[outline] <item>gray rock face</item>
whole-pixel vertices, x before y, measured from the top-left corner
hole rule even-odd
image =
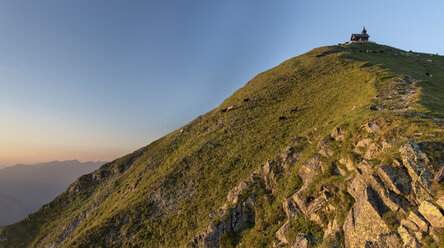
[[[410,192],[411,187],[410,184],[410,179],[401,169],[397,171],[388,166],[384,164],[379,167],[377,172],[383,182],[392,190],[396,193],[399,194],[408,195]]]
[[[401,155],[403,163],[407,170],[412,180],[412,188],[418,200],[418,202],[422,202],[424,200],[431,200],[431,180],[433,177],[433,173],[432,175],[433,168],[426,154],[420,150],[418,145],[413,142],[408,142],[401,146],[399,150]]]
[[[392,231],[392,232],[379,235],[377,240],[375,241],[366,241],[365,247],[372,248],[397,248],[401,247],[400,237],[398,233]]]
[[[420,205],[418,210],[431,225],[436,228],[444,228],[444,216],[440,211],[438,207],[432,202],[427,200],[425,200]]]
[[[311,183],[318,173],[319,174],[322,170],[323,164],[319,155],[315,155],[304,162],[304,163],[299,170],[299,174],[303,181],[305,185],[307,185]]]
[[[428,232],[429,230],[429,224],[423,217],[419,212],[415,211],[411,211],[408,217],[408,220],[412,221],[418,227],[420,231],[424,232]]]
[[[346,247],[365,247],[367,241],[373,242],[377,242],[383,235],[387,235],[390,231],[387,225],[382,218],[383,213],[388,210],[387,208],[378,194],[375,190],[368,186],[364,192],[354,205],[347,216],[343,226],[345,238]]]

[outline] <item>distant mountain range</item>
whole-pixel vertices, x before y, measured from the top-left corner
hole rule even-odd
[[[86,162],[82,163],[77,160],[71,160],[67,161],[57,161],[28,165],[20,164],[0,169],[0,226],[14,223],[22,219],[31,213],[37,210],[45,204],[52,200],[66,189],[68,185],[75,181],[80,176],[91,172],[99,168],[105,162]]]

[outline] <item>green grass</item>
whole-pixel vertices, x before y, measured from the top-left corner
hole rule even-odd
[[[82,183],[80,191],[65,192],[49,205],[23,221],[5,228],[10,238],[3,245],[17,247],[32,247],[57,241],[78,215],[84,218],[64,243],[63,247],[105,246],[115,247],[147,246],[152,247],[176,247],[184,245],[209,223],[208,214],[215,211],[225,203],[228,191],[250,175],[261,163],[274,158],[297,136],[305,136],[315,140],[326,137],[335,125],[343,125],[349,130],[348,137],[359,137],[359,133],[354,133],[364,120],[378,116],[397,121],[407,130],[414,124],[410,121],[369,110],[370,105],[375,104],[374,97],[381,93],[395,74],[406,74],[423,81],[417,84],[421,91],[418,98],[417,107],[424,113],[439,116],[444,113],[442,57],[425,55],[421,57],[394,56],[399,50],[375,44],[354,44],[344,47],[322,47],[288,60],[273,68],[256,76],[215,109],[197,118],[182,128],[183,132],[175,131],[129,155],[105,165]],[[257,196],[256,223],[237,234],[226,234],[224,241],[228,246],[241,240],[242,244],[253,247],[270,246],[275,237],[275,233],[286,219],[282,209],[282,199],[289,196],[301,187],[301,180],[296,174],[303,161],[314,153],[316,146],[307,141],[300,159],[290,170],[287,176],[279,179],[276,192],[271,201],[263,198],[271,193],[260,188],[251,191]],[[344,204],[349,208],[353,202],[341,184],[343,177],[332,177],[331,173],[316,179],[319,185],[313,185],[310,193],[314,194],[320,184],[325,183],[337,188],[335,202],[339,205]],[[350,149],[352,143],[345,143],[340,147],[335,147],[336,154],[345,153]],[[360,53],[362,49],[384,50],[384,54]],[[418,126],[414,125],[426,133],[431,126]],[[432,73],[433,78],[424,78],[425,71]],[[236,106],[233,110],[221,112],[229,106]],[[433,62],[428,64],[422,60],[431,57]],[[291,108],[299,107],[297,113],[290,113]],[[285,120],[278,119],[285,115]]]

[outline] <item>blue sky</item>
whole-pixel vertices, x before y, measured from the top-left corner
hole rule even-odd
[[[360,32],[365,24],[372,41],[408,50],[444,54],[444,39],[442,11],[444,4],[439,1],[292,1],[234,0],[219,1],[205,0],[174,1],[52,0],[3,0],[0,6],[0,165],[70,159],[91,160],[111,160],[143,146],[214,108],[255,75],[276,65],[285,60],[320,46],[337,44],[348,40],[352,32]]]

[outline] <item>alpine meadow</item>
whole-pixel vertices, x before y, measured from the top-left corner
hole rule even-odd
[[[354,42],[317,48],[286,61],[254,77],[216,108],[137,151],[103,165],[94,172],[80,177],[61,195],[21,221],[0,229],[0,247],[444,247],[444,177],[442,168],[444,163],[444,56],[407,51],[371,42]]]

